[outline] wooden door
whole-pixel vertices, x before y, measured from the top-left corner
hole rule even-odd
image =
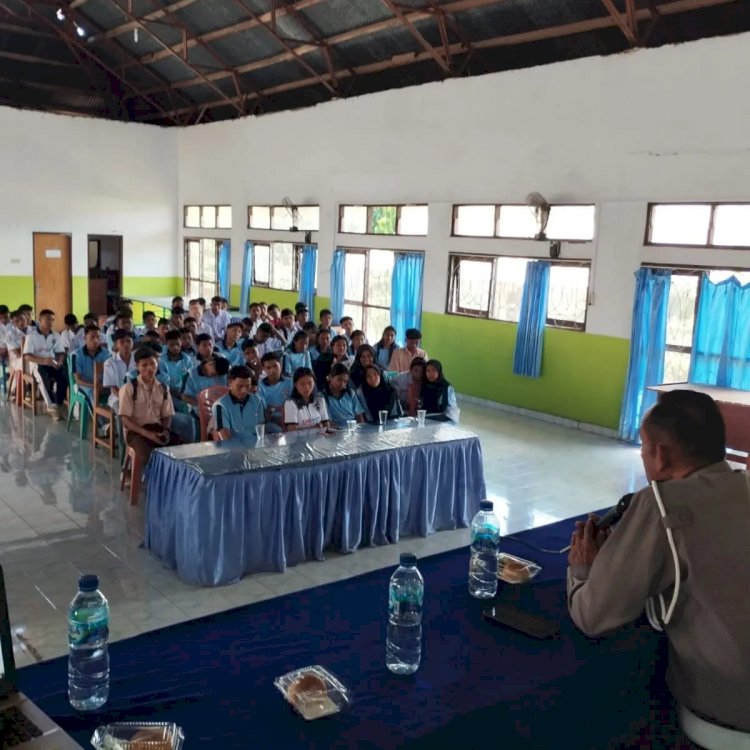
[[[71,236],[66,234],[33,233],[34,259],[34,287],[35,291],[34,306],[35,316],[43,309],[51,309],[55,314],[55,328],[61,331],[64,327],[63,317],[72,311],[72,279],[71,256]]]

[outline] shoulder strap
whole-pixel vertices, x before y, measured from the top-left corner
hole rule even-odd
[[[137,377],[135,378],[131,378],[130,381],[133,391],[133,402],[135,403],[137,397],[138,381]]]

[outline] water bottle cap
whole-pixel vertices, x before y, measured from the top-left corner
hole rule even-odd
[[[492,512],[494,509],[493,501],[485,500],[480,502],[480,511]]]
[[[81,575],[78,584],[80,591],[88,592],[97,590],[99,586],[99,580],[97,575],[91,574]]]
[[[417,556],[413,553],[402,553],[400,556],[400,565],[405,566],[415,566],[417,562]]]

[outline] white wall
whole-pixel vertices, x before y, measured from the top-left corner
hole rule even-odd
[[[178,225],[176,132],[155,127],[0,108],[0,148],[2,152],[3,178],[0,182],[0,275],[31,275],[33,271],[32,232],[72,233],[73,275],[88,276],[87,235],[92,234],[123,235],[124,276],[175,276],[178,272],[176,247]]]
[[[330,265],[334,244],[426,249],[425,309],[444,313],[449,252],[453,250],[530,255],[544,254],[547,248],[536,243],[449,238],[452,203],[521,202],[529,191],[538,190],[553,202],[596,202],[599,211],[596,241],[563,248],[563,257],[593,258],[593,302],[588,315],[588,332],[629,338],[634,272],[642,261],[750,267],[750,252],[665,249],[643,247],[648,201],[750,200],[750,99],[742,93],[746,88],[750,33],[680,45],[396,90],[296,111],[178,130],[179,204],[232,202],[234,212],[233,247],[238,248],[253,233],[246,229],[246,205],[277,203],[287,194],[299,203],[321,204],[319,294],[328,295]],[[341,237],[335,231],[338,203],[430,202],[430,233],[426,239]],[[233,283],[240,279],[241,253],[234,252],[232,267]]]

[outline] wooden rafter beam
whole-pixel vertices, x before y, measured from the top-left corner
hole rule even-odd
[[[196,2],[198,0],[179,0],[168,5],[145,14],[132,21],[119,25],[98,35],[92,36],[92,42],[97,42],[104,38],[114,38],[120,35],[141,27],[144,22],[157,21]]]
[[[474,48],[480,50],[531,43],[548,39],[565,37],[613,27],[617,25],[613,18],[608,15],[598,18],[482,40],[474,42]],[[430,54],[425,51],[420,53],[401,55],[387,60],[354,67],[352,71],[354,75],[365,75],[414,64],[431,59]],[[738,0],[672,0],[658,6],[659,16],[667,16],[740,1]],[[267,88],[259,92],[259,96],[269,96],[314,85],[318,82],[316,77],[290,82]],[[637,21],[641,21],[652,17],[651,9],[637,9],[636,14]],[[462,43],[455,43],[451,45],[451,54],[456,55],[467,52]],[[224,101],[214,101],[202,105],[209,109],[225,105]],[[340,80],[352,74],[346,70],[341,70],[338,75]],[[188,114],[195,110],[187,109],[179,109],[176,114]]]
[[[451,70],[449,62],[429,43],[419,31],[412,20],[391,0],[381,0],[386,7],[399,19],[402,24],[445,73],[451,74]]]
[[[619,11],[612,0],[600,0],[609,13],[628,41],[633,46],[637,46],[638,42],[635,32],[624,15]]]
[[[0,58],[23,62],[38,64],[43,64],[57,67],[74,68],[78,68],[77,63],[59,61],[51,58],[47,58],[1,50],[0,51]]]
[[[627,18],[629,27],[631,28],[637,40],[638,38],[638,21],[636,15],[636,0],[625,0]]]

